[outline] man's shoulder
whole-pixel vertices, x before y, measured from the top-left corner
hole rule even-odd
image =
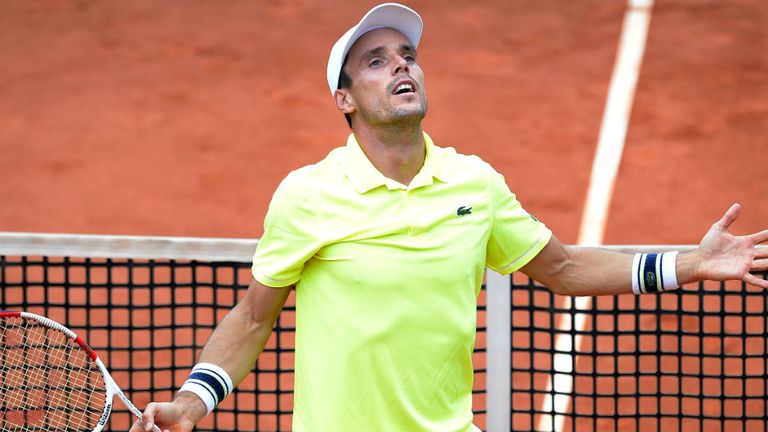
[[[466,175],[485,177],[496,173],[495,169],[487,162],[477,155],[471,154],[465,154],[458,152],[454,147],[441,147],[435,146],[435,152],[440,161],[440,164],[448,170],[451,174],[462,173]]]
[[[332,150],[321,160],[313,164],[306,165],[290,172],[283,181],[281,185],[290,186],[301,186],[306,187],[314,184],[317,185],[319,181],[332,177],[336,177],[341,170],[342,159],[342,155],[346,147],[337,147]]]

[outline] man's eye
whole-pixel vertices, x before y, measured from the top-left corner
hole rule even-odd
[[[416,61],[415,57],[411,55],[407,55],[403,57],[406,61],[412,63]]]
[[[374,59],[369,62],[369,66],[377,66],[382,64],[383,63],[382,60],[378,59]]]

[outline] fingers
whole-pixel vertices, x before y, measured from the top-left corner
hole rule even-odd
[[[753,261],[751,268],[751,271],[768,271],[768,259],[760,259]]]
[[[130,429],[129,432],[142,432],[143,430],[143,424],[141,420],[136,420]]]
[[[753,244],[760,244],[764,242],[768,241],[768,230],[765,230],[760,232],[746,236],[749,240],[753,242]]]
[[[754,255],[754,259],[757,259],[768,258],[768,247],[756,247],[755,250]]]
[[[148,432],[154,430],[154,418],[158,412],[160,408],[159,404],[153,403],[149,403],[142,414],[141,422],[143,423],[143,430]]]
[[[144,423],[141,419],[139,419],[134,422],[129,431],[130,432],[143,432],[147,430]],[[153,426],[150,430],[154,430],[156,432],[160,432],[160,430],[157,426]],[[165,432],[169,432],[167,431],[162,431]]]
[[[715,227],[716,226],[724,230],[726,229],[737,219],[740,212],[741,208],[740,204],[735,203],[728,209],[724,215],[719,221],[715,223]]]
[[[752,274],[748,273],[741,279],[745,282],[752,285],[766,289],[768,289],[768,280],[765,280],[758,277]]]

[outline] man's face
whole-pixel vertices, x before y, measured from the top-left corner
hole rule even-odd
[[[418,63],[416,50],[404,35],[394,29],[384,28],[368,32],[355,42],[350,50],[344,67],[352,82],[351,88],[347,89],[350,101],[356,113],[370,125],[378,125],[395,124],[405,120],[414,120],[419,121],[425,116],[427,109],[427,100],[423,72]]]

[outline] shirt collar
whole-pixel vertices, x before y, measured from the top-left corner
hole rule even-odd
[[[424,163],[419,172],[407,186],[385,176],[379,172],[367,157],[353,134],[349,135],[347,142],[344,160],[344,167],[346,175],[350,180],[357,191],[362,194],[380,186],[386,186],[389,190],[404,189],[413,189],[432,184],[435,179],[443,182],[447,181],[447,175],[444,168],[439,148],[435,146],[430,136],[423,132],[426,155]]]

